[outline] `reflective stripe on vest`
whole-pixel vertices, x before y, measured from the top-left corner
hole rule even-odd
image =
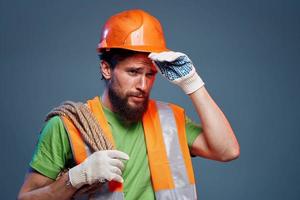
[[[147,111],[144,116],[143,119],[144,132],[145,136],[152,183],[155,193],[156,199],[197,199],[195,187],[195,182],[193,173],[192,164],[187,143],[185,131],[185,119],[184,110],[177,106],[160,102],[150,101],[148,107]]]
[[[143,117],[143,125],[145,137],[150,170],[152,185],[155,193],[156,199],[160,200],[171,199],[197,199],[194,176],[185,131],[185,121],[184,110],[178,106],[161,102],[157,102],[150,100],[147,111]],[[90,153],[79,132],[73,124],[67,118],[61,117],[67,130],[74,158],[77,164],[81,163]],[[103,111],[99,96],[87,102],[87,104],[90,109],[95,115],[107,138],[115,145],[113,137]],[[111,181],[101,187],[100,192],[94,195],[92,199],[124,199],[122,188],[122,184],[117,182]]]

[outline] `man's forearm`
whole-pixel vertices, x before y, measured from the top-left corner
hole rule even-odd
[[[66,200],[70,199],[77,190],[77,189],[72,186],[69,182],[69,180],[68,173],[66,173],[63,175],[57,180],[50,184],[40,188],[31,190],[32,191],[21,191],[19,195],[18,200],[55,200],[59,199],[62,200]]]
[[[203,128],[203,132],[204,136],[207,146],[214,156],[219,160],[229,160],[235,158],[239,155],[239,145],[232,129],[228,121],[222,111],[210,96],[204,86],[199,89],[193,93],[189,95],[195,107],[199,117],[201,120]]]

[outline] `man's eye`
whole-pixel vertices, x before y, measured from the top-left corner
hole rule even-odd
[[[131,75],[135,75],[139,72],[136,70],[130,70],[129,73]]]

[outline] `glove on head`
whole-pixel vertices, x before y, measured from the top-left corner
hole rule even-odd
[[[149,57],[154,63],[158,71],[165,77],[170,81],[175,84],[180,86],[184,91],[186,94],[190,94],[194,92],[198,89],[202,87],[204,83],[197,73],[194,66],[192,62],[188,57],[188,56],[180,52],[179,52],[167,51],[169,52],[155,53],[150,53]]]

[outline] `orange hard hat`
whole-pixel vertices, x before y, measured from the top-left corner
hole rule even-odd
[[[163,31],[159,21],[148,13],[142,10],[127,10],[112,16],[108,19],[103,28],[101,39],[98,45],[98,52],[102,52],[111,48],[118,48],[131,50],[135,51],[146,52],[158,52],[167,51]]]

